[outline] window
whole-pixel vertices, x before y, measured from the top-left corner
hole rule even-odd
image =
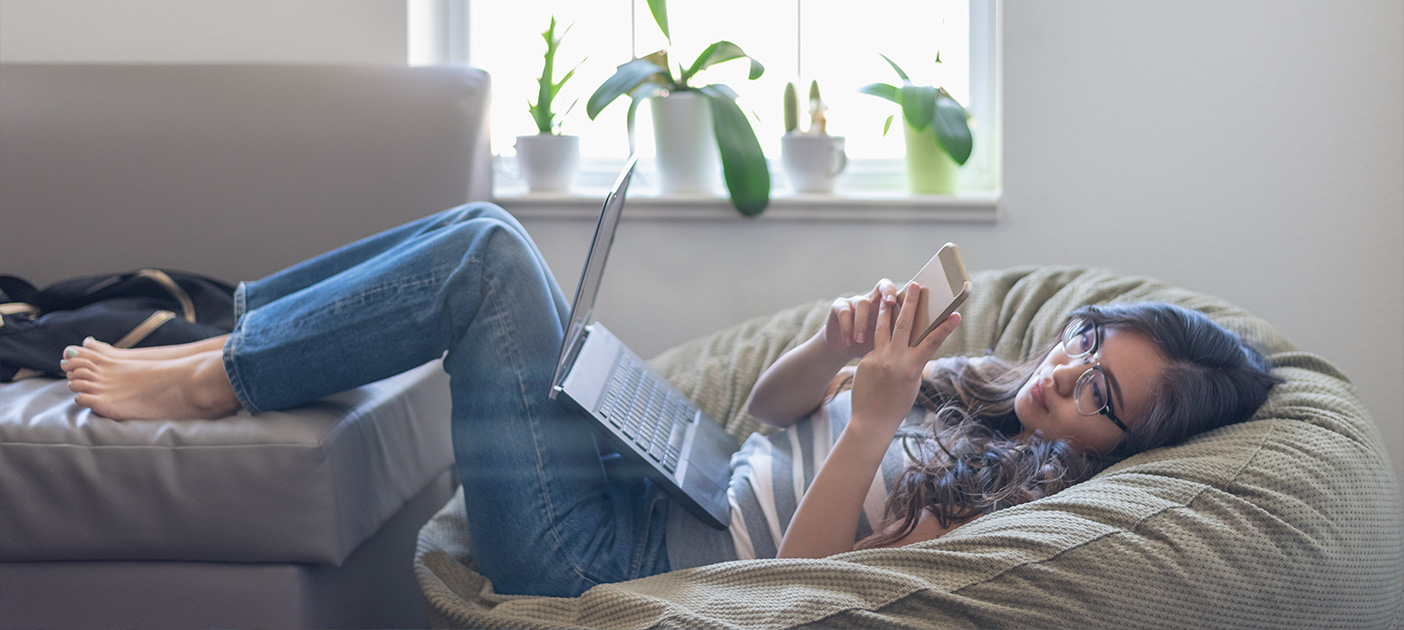
[[[745,61],[731,61],[702,72],[697,80],[724,83],[737,91],[776,176],[782,125],[782,95],[785,83],[794,81],[803,99],[811,79],[817,79],[829,108],[829,134],[844,136],[851,167],[839,184],[843,190],[901,190],[904,147],[900,128],[882,135],[884,119],[900,112],[894,104],[856,91],[867,83],[901,81],[878,53],[887,55],[904,68],[916,83],[942,85],[971,112],[976,151],[962,173],[962,191],[991,192],[998,189],[998,128],[995,71],[995,0],[869,0],[860,5],[804,0],[672,0],[668,6],[673,41],[670,47],[642,0],[583,2],[568,0],[516,0],[509,2],[458,0],[410,0],[411,63],[466,62],[489,71],[493,81],[492,141],[494,154],[510,158],[515,136],[537,132],[526,105],[535,98],[545,45],[540,35],[554,15],[560,29],[570,26],[555,60],[557,77],[580,64],[556,100],[557,113],[576,103],[563,120],[562,132],[580,136],[584,168],[582,188],[607,187],[628,148],[625,124],[628,97],[620,98],[592,122],[584,109],[590,94],[624,61],[669,47],[671,65],[690,64],[708,43],[730,40],[766,66],[763,77],[748,82]],[[653,155],[648,107],[640,107],[637,122],[639,156]],[[801,103],[801,126],[809,124]]]

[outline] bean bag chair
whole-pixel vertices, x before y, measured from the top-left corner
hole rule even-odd
[[[576,599],[498,595],[474,569],[461,494],[420,530],[415,571],[436,626],[506,628],[706,628],[1097,627],[1397,628],[1404,617],[1404,521],[1397,484],[1377,430],[1346,377],[1324,358],[1296,349],[1263,320],[1219,298],[1102,268],[1023,267],[977,273],[961,326],[942,347],[941,354],[991,353],[1011,360],[1028,357],[1059,332],[1067,313],[1081,304],[1159,300],[1199,310],[1264,348],[1282,382],[1252,419],[1199,435],[1183,444],[1140,453],[1063,492],[979,518],[935,540],[893,549],[855,551],[822,559],[738,561],[682,570],[628,582],[597,586]],[[761,428],[744,410],[749,389],[766,366],[820,329],[830,300],[821,300],[746,322],[679,346],[650,362],[738,437]]]

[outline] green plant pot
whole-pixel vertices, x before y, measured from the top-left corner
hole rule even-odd
[[[918,132],[903,118],[906,147],[906,163],[908,187],[909,192],[917,194],[938,194],[953,195],[955,191],[959,165],[941,148],[933,127],[928,126],[925,130]]]

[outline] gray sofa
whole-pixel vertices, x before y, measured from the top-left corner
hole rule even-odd
[[[47,627],[423,627],[428,618],[410,569],[416,531],[453,493],[446,378],[437,362],[290,412],[205,421],[115,422],[74,406],[63,380],[34,379],[0,385],[0,629]],[[232,281],[251,279],[357,238],[489,194],[486,134],[487,75],[477,69],[312,66],[0,65],[0,270],[42,284],[83,274],[157,267],[194,271]]]

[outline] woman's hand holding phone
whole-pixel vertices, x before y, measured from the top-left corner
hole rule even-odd
[[[871,431],[890,439],[915,402],[921,379],[930,359],[959,323],[960,313],[953,313],[914,347],[907,342],[916,323],[917,300],[907,300],[899,306],[895,290],[878,301],[872,350],[864,355],[858,366],[853,385],[851,427],[864,432]],[[904,289],[907,295],[917,295],[922,286],[913,281]]]
[[[875,328],[878,320],[879,303],[888,296],[897,299],[898,289],[890,279],[882,278],[870,292],[856,296],[836,299],[831,305],[823,333],[825,345],[829,350],[848,359],[861,358],[873,349]]]

